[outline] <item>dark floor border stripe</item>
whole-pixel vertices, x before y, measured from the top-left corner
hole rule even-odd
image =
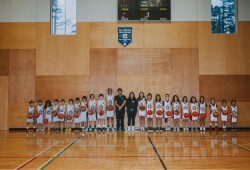
[[[167,168],[162,159],[161,158],[161,157],[158,152],[153,143],[150,137],[148,137],[149,140],[153,148],[153,149],[155,152],[162,165],[164,169],[165,170],[167,170]]]
[[[74,140],[62,149],[53,157],[52,157],[38,168],[39,169],[43,170],[44,169],[50,164],[63,153],[71,146],[79,140],[81,136],[80,136]]]

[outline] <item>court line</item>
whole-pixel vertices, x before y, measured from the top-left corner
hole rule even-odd
[[[52,157],[38,168],[39,169],[44,169],[45,168],[51,163],[65,151],[76,142],[80,139],[81,136],[80,136],[74,140],[67,145],[63,148],[57,153],[56,152],[55,156]]]
[[[165,170],[167,170],[167,168],[164,163],[162,159],[161,158],[161,157],[157,151],[157,150],[154,145],[150,137],[148,137],[149,140],[153,148],[153,149],[155,152],[162,165],[164,169]]]
[[[47,148],[33,157],[28,160],[17,167],[16,166],[15,170],[18,170],[22,168],[34,160],[40,155],[48,150],[57,144],[59,142],[56,142],[56,143]]]
[[[239,147],[248,151],[250,151],[250,149],[248,148],[233,142],[226,139],[224,139],[220,137],[218,135],[218,139],[219,137],[220,139],[228,142],[234,145]]]

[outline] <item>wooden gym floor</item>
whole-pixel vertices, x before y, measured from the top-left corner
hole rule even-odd
[[[128,133],[122,132],[96,133],[92,132],[83,134],[71,132],[72,133],[40,133],[28,134],[24,132],[16,132],[0,131],[0,169],[13,169],[17,168],[24,169],[107,169],[111,170],[118,169],[194,169],[250,169],[250,132],[245,131],[241,132],[218,132],[218,135],[214,132],[210,133],[190,132],[186,133],[182,132],[152,132],[154,133],[142,132]]]

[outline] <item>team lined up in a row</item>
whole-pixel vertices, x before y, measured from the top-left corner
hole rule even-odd
[[[108,93],[105,99],[104,94],[99,94],[98,100],[95,99],[95,95],[91,93],[89,101],[86,96],[83,96],[81,102],[79,98],[69,100],[67,106],[64,99],[61,100],[59,105],[59,100],[55,99],[52,107],[51,101],[47,100],[43,106],[41,99],[39,100],[36,108],[33,101],[30,102],[27,113],[27,131],[43,131],[43,129],[59,131],[65,127],[65,131],[71,131],[73,122],[75,124],[75,128],[84,131],[92,130],[97,131],[96,121],[97,121],[99,130],[111,130],[114,131],[114,120],[115,114],[122,114],[121,109],[112,93],[112,89],[108,89]],[[189,102],[187,96],[183,97],[182,101],[180,101],[178,96],[174,95],[171,102],[169,94],[165,94],[165,98],[162,102],[160,94],[156,95],[154,101],[150,92],[145,98],[143,91],[139,93],[139,97],[136,99],[134,94],[132,91],[124,102],[124,109],[127,105],[128,121],[128,131],[134,131],[136,113],[139,115],[140,121],[140,129],[141,131],[145,130],[145,118],[147,118],[148,131],[153,130],[153,119],[156,118],[156,130],[158,131],[162,129],[162,119],[165,118],[166,128],[166,132],[171,130],[170,126],[171,118],[173,121],[173,131],[180,131],[179,120],[182,119],[183,131],[188,131],[190,120],[191,122],[191,131],[198,131],[198,119],[200,126],[200,130],[205,131],[205,125],[207,105],[201,95],[199,103],[193,95]],[[210,122],[210,130],[212,130],[212,124],[214,124],[215,130],[218,130],[217,124],[218,122],[218,118],[220,115],[224,131],[226,128],[226,124],[230,117],[232,125],[232,129],[236,130],[237,126],[238,110],[235,100],[232,100],[230,109],[227,105],[227,103],[224,99],[220,108],[215,104],[215,99],[211,99],[209,106],[210,112],[209,118]],[[105,121],[107,117],[107,129]],[[29,128],[32,123],[33,127]],[[131,125],[131,119],[132,121],[132,128]]]

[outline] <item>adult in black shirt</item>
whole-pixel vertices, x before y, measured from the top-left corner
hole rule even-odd
[[[136,130],[134,129],[135,123],[135,119],[137,112],[138,101],[137,100],[135,97],[134,92],[130,92],[128,99],[127,97],[126,105],[127,109],[128,121],[128,127],[127,131],[130,131],[131,130],[130,125],[131,127],[131,120],[132,122],[132,131]]]
[[[122,131],[126,130],[124,128],[124,122],[125,108],[126,100],[126,96],[122,95],[122,89],[120,88],[119,87],[117,91],[118,93],[117,97],[116,95],[114,99],[116,108],[116,112],[117,126],[117,131],[121,128]]]

